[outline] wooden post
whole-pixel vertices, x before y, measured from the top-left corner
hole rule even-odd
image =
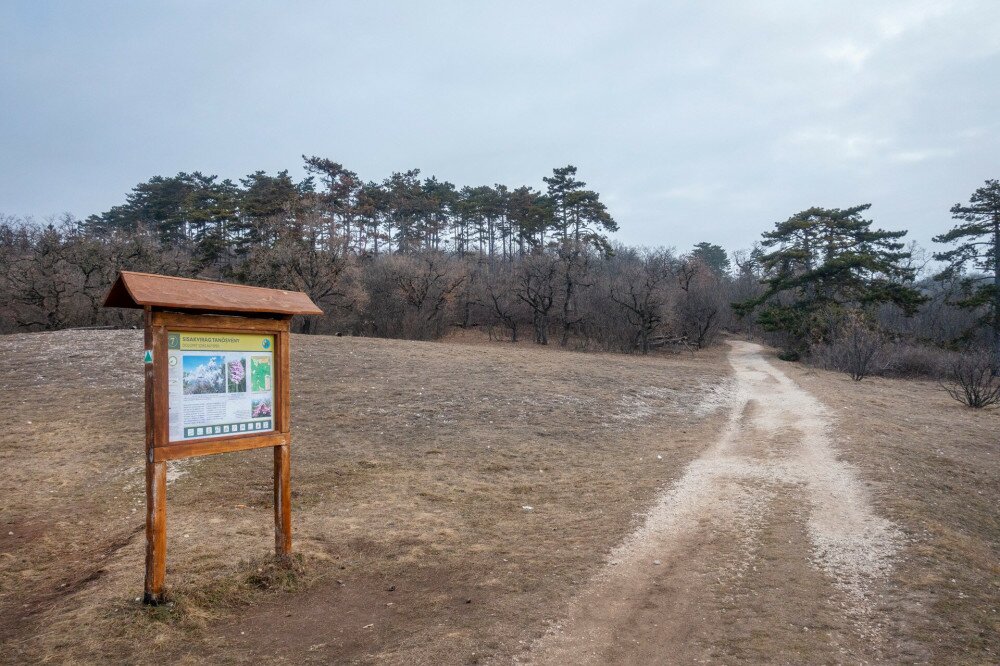
[[[290,448],[289,444],[274,446],[274,509],[275,531],[275,554],[279,559],[284,560],[290,556],[292,544],[291,535],[291,502],[290,479]]]
[[[164,601],[164,590],[166,550],[166,463],[153,461],[157,432],[156,384],[158,367],[156,362],[164,363],[165,359],[157,358],[156,354],[165,352],[157,347],[151,308],[145,307],[144,349],[153,351],[154,356],[151,362],[145,362],[145,427],[146,541],[144,603],[155,605]]]
[[[290,353],[289,319],[283,320],[283,330],[276,335],[276,345],[275,354],[278,367],[276,392],[276,412],[277,430],[285,434],[286,440],[283,445],[274,447],[274,500],[275,522],[275,554],[280,559],[285,559],[291,555],[291,502],[290,479]]]
[[[164,601],[164,589],[166,553],[166,462],[146,462],[146,498],[147,502],[146,523],[146,547],[144,604],[157,605]]]

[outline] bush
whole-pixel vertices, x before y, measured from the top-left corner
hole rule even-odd
[[[828,369],[838,370],[849,374],[853,380],[859,381],[868,376],[884,372],[889,365],[889,346],[885,337],[881,332],[869,326],[861,317],[852,315],[843,322],[831,342],[814,349],[811,355],[813,362]]]
[[[973,351],[958,356],[951,364],[948,378],[943,384],[946,391],[956,400],[971,408],[983,408],[1000,402],[1000,376],[993,374],[993,360],[990,353],[982,351]]]
[[[790,362],[797,362],[801,359],[801,355],[798,350],[790,349],[786,349],[779,351],[777,355],[780,360]]]
[[[956,353],[930,346],[903,342],[894,346],[891,352],[891,361],[889,371],[892,375],[907,378],[931,378],[940,380],[946,377],[957,355]]]

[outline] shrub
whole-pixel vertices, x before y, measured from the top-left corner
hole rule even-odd
[[[794,362],[798,362],[802,356],[798,350],[790,349],[785,349],[778,352],[778,358],[783,361]]]
[[[973,351],[958,356],[951,364],[947,379],[943,384],[946,391],[956,400],[971,408],[983,408],[1000,402],[1000,376],[993,374],[992,354],[982,351]]]
[[[881,332],[871,327],[859,316],[851,315],[840,325],[831,343],[813,349],[812,360],[825,368],[838,370],[849,374],[853,380],[859,381],[868,376],[884,372],[889,364],[889,346],[885,337]]]
[[[951,365],[958,354],[932,346],[903,342],[894,346],[891,353],[891,362],[889,370],[893,376],[912,378],[924,378],[943,379],[948,375]]]

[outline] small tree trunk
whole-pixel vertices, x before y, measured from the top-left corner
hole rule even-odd
[[[542,345],[547,345],[548,341],[547,335],[548,323],[548,317],[537,312],[534,318],[536,335],[536,343]]]
[[[572,270],[571,266],[567,266],[566,295],[563,307],[563,327],[560,345],[565,348],[568,345],[571,326],[570,315],[573,301],[575,284],[571,276],[570,271]]]
[[[993,257],[994,270],[993,283],[994,287],[993,300],[993,319],[992,326],[993,348],[991,367],[991,371],[994,376],[1000,375],[1000,215],[994,213],[993,220],[994,230]]]
[[[465,303],[464,311],[464,315],[462,327],[464,329],[468,329],[470,325],[471,319],[472,302],[468,300]]]

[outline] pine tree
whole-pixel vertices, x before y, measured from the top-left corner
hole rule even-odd
[[[965,296],[957,304],[963,307],[985,310],[984,321],[991,331],[993,354],[992,370],[994,374],[1000,373],[1000,180],[987,180],[984,186],[979,188],[972,194],[968,205],[956,204],[950,209],[953,218],[962,221],[948,232],[935,237],[934,241],[940,243],[959,243],[953,249],[935,254],[935,259],[946,262],[947,266],[937,277],[942,280],[961,276],[960,284]]]
[[[796,352],[804,351],[812,344],[824,341],[833,327],[848,310],[868,310],[882,303],[893,303],[911,315],[924,299],[911,285],[915,270],[904,263],[910,257],[899,240],[907,231],[894,232],[871,228],[872,221],[863,218],[861,214],[870,208],[870,203],[845,209],[810,208],[795,215],[763,234],[762,247],[775,249],[759,258],[765,273],[765,291],[759,296],[734,305],[737,313],[745,315],[760,307],[758,323],[766,330],[788,332]]]
[[[297,227],[297,216],[302,213],[307,195],[313,194],[314,186],[311,176],[298,184],[292,180],[287,170],[283,170],[273,177],[262,171],[257,171],[242,179],[243,190],[240,202],[240,218],[234,226],[234,242],[237,253],[245,254],[251,246],[259,244],[272,244],[290,227]]]
[[[570,210],[571,206],[571,196],[585,187],[586,183],[576,180],[577,167],[571,165],[553,169],[553,176],[542,178],[547,185],[547,193],[554,206],[555,212],[554,225],[564,241],[568,238],[570,227],[572,223]]]
[[[360,222],[358,247],[361,254],[367,254],[370,241],[373,254],[380,254],[380,241],[384,241],[388,238],[382,233],[382,227],[388,212],[388,194],[380,184],[374,181],[370,181],[361,185],[357,199],[357,214]]]
[[[419,249],[421,232],[419,220],[423,203],[423,191],[421,185],[419,169],[412,169],[404,172],[394,172],[391,177],[384,181],[383,186],[387,191],[389,208],[387,235],[391,239],[396,241],[396,252],[405,254]],[[396,229],[395,234],[391,233],[393,222]]]
[[[446,181],[440,181],[433,176],[424,180],[422,187],[422,204],[420,208],[421,228],[425,247],[436,251],[441,250],[442,243],[446,242],[446,236],[458,195],[455,185]]]
[[[563,242],[572,239],[577,246],[592,246],[606,254],[610,252],[610,246],[604,233],[616,231],[618,227],[600,198],[597,192],[584,189],[586,183],[575,179],[577,168],[571,164],[565,167],[553,169],[553,176],[543,178],[548,188],[547,194],[554,208],[553,226],[560,235]]]
[[[512,190],[509,194],[507,208],[507,214],[517,245],[517,254],[523,255],[528,251],[544,244],[544,231],[551,227],[554,214],[551,199],[526,186],[522,186]]]
[[[310,157],[303,156],[306,171],[318,177],[326,189],[318,195],[319,202],[330,222],[330,233],[334,236],[344,236],[349,244],[358,230],[354,222],[358,212],[358,198],[362,184],[356,173],[346,169],[340,164],[327,159],[314,156]]]
[[[718,245],[706,242],[700,242],[694,246],[691,256],[699,260],[711,269],[718,275],[723,275],[729,272],[731,266],[729,258],[725,249]]]

